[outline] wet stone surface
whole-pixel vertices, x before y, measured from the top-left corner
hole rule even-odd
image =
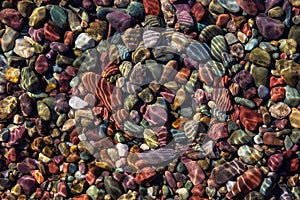
[[[0,7],[0,199],[13,199],[134,200],[163,200],[180,199],[184,200],[225,199],[251,200],[256,199],[299,199],[300,183],[299,175],[300,143],[300,4],[298,0],[139,0],[135,1],[123,0],[3,0]]]

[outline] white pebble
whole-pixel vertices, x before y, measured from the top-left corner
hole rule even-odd
[[[120,157],[126,157],[128,155],[128,151],[129,149],[127,145],[125,144],[119,143],[117,144],[116,145],[116,146],[118,153]]]
[[[95,46],[95,42],[93,38],[91,37],[86,33],[81,33],[77,38],[75,42],[75,47],[78,49],[83,50],[83,51],[87,49],[92,48]]]
[[[76,96],[73,96],[69,101],[70,108],[71,107],[75,109],[82,109],[88,106],[88,103],[83,100],[80,98]]]

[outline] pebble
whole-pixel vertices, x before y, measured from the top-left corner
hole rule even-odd
[[[268,16],[272,18],[281,18],[285,13],[283,9],[279,6],[275,6],[277,7],[271,8],[268,12]]]
[[[24,175],[18,179],[17,183],[19,184],[26,195],[32,194],[34,191],[35,193],[35,191],[37,187],[37,183],[34,177],[30,175]]]
[[[262,173],[260,169],[258,168],[251,168],[253,169],[248,169],[238,180],[236,184],[234,184],[230,191],[226,194],[226,198],[230,198],[228,199],[235,198],[242,198],[247,195],[250,191],[256,188],[261,184],[262,180]]]
[[[91,37],[86,33],[81,33],[77,38],[75,41],[75,47],[81,50],[84,50],[92,48],[95,46],[95,42],[93,38]]]
[[[6,80],[11,82],[14,83],[18,83],[19,81],[20,73],[20,69],[11,67],[10,69],[9,67],[5,74],[5,76]]]
[[[1,112],[0,116],[0,120],[4,120],[12,118],[15,113],[17,112],[18,106],[18,100],[17,98],[12,96],[9,96],[0,101],[0,108]]]
[[[101,199],[246,199],[290,199],[299,197],[298,175],[299,163],[298,153],[300,107],[298,50],[300,42],[300,30],[298,24],[299,4],[293,0],[286,1],[272,0],[264,2],[259,0],[192,0],[188,1],[168,0],[144,0],[140,1],[118,0],[92,0],[74,1],[34,0],[10,1],[6,0],[1,3],[0,16],[0,33],[2,53],[0,57],[0,139],[4,155],[0,159],[0,182],[1,198],[8,199]]]
[[[258,10],[256,3],[254,0],[237,0],[237,4],[240,6],[243,11],[252,16],[255,16],[257,14]]]
[[[293,107],[297,107],[300,103],[300,95],[297,89],[289,86],[288,85],[284,87],[285,91],[285,96],[284,103],[285,103],[290,106]]]
[[[2,37],[2,41],[1,46],[3,51],[6,52],[7,52],[13,49],[15,45],[15,40],[19,37],[19,33],[13,29],[9,27],[6,27],[5,31]]]
[[[263,153],[259,151],[254,148],[250,147],[246,145],[241,146],[238,150],[238,154],[243,161],[244,162],[248,164],[253,164],[260,160],[263,156]]]
[[[17,5],[17,8],[20,14],[24,17],[29,17],[34,9],[36,8],[36,5],[32,2],[28,0],[23,0],[25,1],[19,1]]]
[[[73,96],[69,101],[69,106],[75,109],[83,109],[88,106],[88,103],[76,96]]]
[[[41,119],[45,121],[49,121],[51,117],[51,112],[49,108],[44,102],[40,101],[38,101],[37,104],[37,110],[38,114],[41,118]]]
[[[29,18],[29,23],[28,21],[29,26],[35,27],[35,28],[42,24],[45,21],[46,17],[46,7],[44,6],[39,7],[35,8]]]
[[[259,31],[267,40],[278,39],[281,37],[284,31],[284,24],[280,21],[267,16],[264,14],[258,14],[256,17],[256,23]]]
[[[252,50],[250,54],[249,59],[250,61],[256,64],[264,67],[268,67],[269,66],[271,62],[271,58],[269,54],[265,51],[263,51],[263,50],[259,48],[256,48]]]
[[[279,103],[272,105],[269,109],[269,113],[270,111],[271,116],[277,119],[282,119],[286,117],[290,114],[291,110],[291,108],[286,104],[281,102],[277,102]]]
[[[300,128],[300,111],[298,109],[294,108],[292,108],[292,111],[290,115],[289,116],[289,120],[292,127],[296,128]]]
[[[20,30],[22,27],[24,19],[22,17],[18,11],[12,8],[5,8],[0,11],[0,20],[2,23],[7,25],[11,27],[16,30]]]
[[[63,29],[67,27],[67,15],[63,8],[60,7],[55,5],[52,5],[50,9],[50,15],[52,20],[59,28]]]
[[[104,178],[104,182],[105,190],[106,190],[108,194],[110,194],[113,199],[118,199],[123,193],[120,186],[117,181],[112,178],[114,177],[108,176]]]
[[[19,38],[15,40],[15,46],[13,50],[17,55],[23,58],[28,58],[32,57],[35,53],[34,47],[32,47],[32,46],[27,40]]]

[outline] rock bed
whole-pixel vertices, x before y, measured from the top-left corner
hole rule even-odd
[[[300,66],[299,62],[300,24],[300,0],[203,0],[191,1],[169,0],[146,0],[140,1],[118,0],[3,0],[0,9],[0,143],[0,199],[124,199],[200,199],[300,199],[299,167],[300,119]]]

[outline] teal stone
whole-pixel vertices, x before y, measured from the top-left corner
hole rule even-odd
[[[261,42],[259,45],[260,48],[265,51],[269,53],[276,52],[278,49],[278,47],[274,45],[270,44],[272,43],[266,42]]]
[[[242,130],[237,130],[235,131],[231,134],[231,135],[229,139],[229,143],[231,144],[238,145],[246,144],[250,142],[251,141],[251,137],[246,133]]]
[[[56,25],[62,29],[65,29],[67,26],[68,25],[67,20],[67,15],[63,8],[60,7],[55,5],[52,5],[50,9],[50,15],[52,20]]]
[[[132,1],[127,8],[126,12],[132,16],[133,17],[141,21],[145,21],[144,20],[146,14],[145,12],[144,5],[141,3],[136,1]]]
[[[143,119],[142,119],[140,123],[140,125],[144,127],[145,128],[149,127],[149,122],[147,120]]]
[[[185,188],[189,191],[192,189],[193,185],[193,184],[189,179],[185,184]]]
[[[297,107],[299,105],[300,101],[300,95],[296,88],[291,87],[288,85],[284,87],[285,89],[285,98],[284,103],[292,107]]]
[[[269,195],[272,188],[273,182],[271,179],[272,178],[265,178],[260,188],[260,193],[266,196],[270,196]]]
[[[126,141],[126,140],[121,132],[117,132],[114,137],[114,141],[115,140],[119,143],[127,142]]]
[[[229,121],[227,126],[228,128],[228,132],[231,133],[239,129],[238,125],[234,122],[236,121]]]
[[[291,136],[290,136],[293,143],[296,144],[300,143],[300,129],[293,129],[292,132]]]
[[[77,170],[78,168],[76,164],[72,163],[70,163],[68,168],[68,172],[72,174],[74,174]]]
[[[250,108],[254,108],[256,106],[254,102],[245,98],[239,97],[235,97],[234,99],[236,103],[241,105],[246,106]]]
[[[67,176],[67,181],[70,182],[74,181],[75,179],[75,177],[73,176]]]
[[[85,161],[89,160],[91,158],[90,154],[86,152],[83,152],[80,154],[80,158]]]
[[[258,46],[259,42],[257,38],[255,38],[251,39],[245,46],[245,50],[247,51],[250,51],[256,47]]]

